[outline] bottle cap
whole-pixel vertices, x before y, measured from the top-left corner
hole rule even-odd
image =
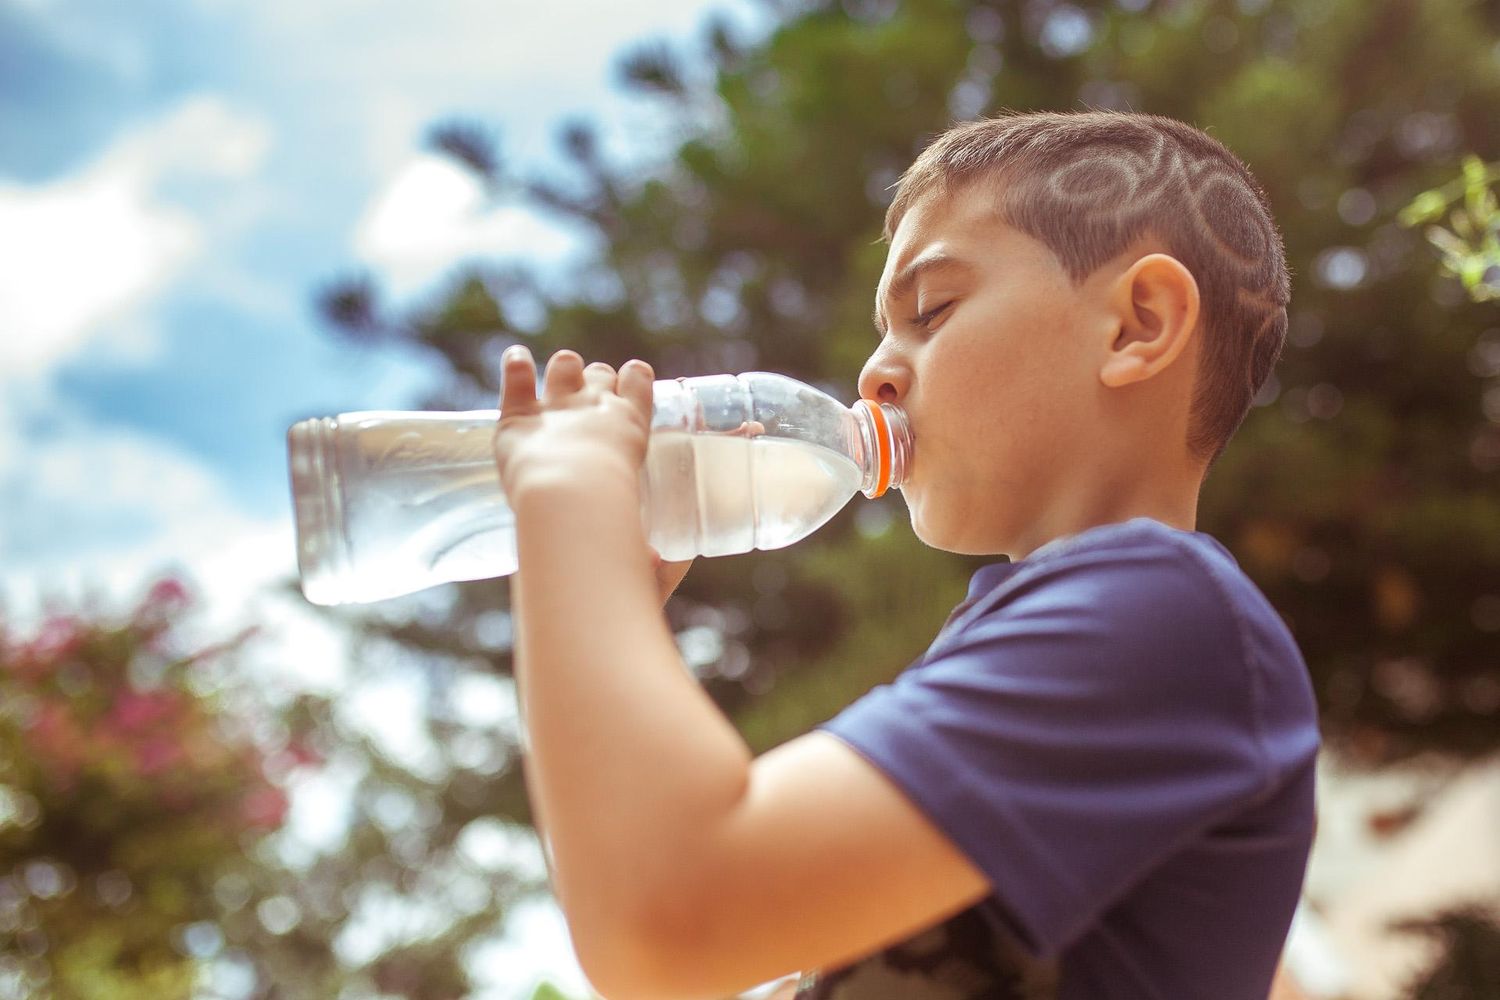
[[[886,415],[881,406],[868,399],[859,399],[858,403],[863,404],[870,415],[876,434],[878,446],[878,470],[875,487],[867,496],[872,499],[882,496],[888,489],[891,481],[893,458],[892,433]]]

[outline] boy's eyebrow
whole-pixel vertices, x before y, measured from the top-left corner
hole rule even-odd
[[[906,297],[924,274],[942,270],[953,270],[972,271],[972,265],[944,250],[940,248],[924,253],[909,263],[890,281],[885,297],[888,301]],[[872,317],[875,328],[883,335],[887,328],[882,312],[880,299],[878,295]]]

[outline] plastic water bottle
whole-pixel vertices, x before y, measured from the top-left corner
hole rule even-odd
[[[913,441],[904,411],[892,404],[861,400],[848,407],[812,386],[778,374],[756,372],[654,382],[651,434],[642,473],[642,517],[650,545],[667,561],[785,547],[813,533],[860,491],[872,499],[903,483],[911,466]],[[300,421],[288,430],[288,452],[302,590],[309,601],[323,605],[378,601],[448,582],[506,576],[517,569],[514,517],[502,493],[492,449],[498,410],[458,412],[365,411]]]

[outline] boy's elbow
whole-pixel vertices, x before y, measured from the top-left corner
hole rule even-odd
[[[721,989],[712,982],[712,971],[701,948],[685,940],[677,920],[662,920],[659,913],[643,913],[632,919],[615,921],[610,928],[591,935],[575,935],[574,942],[580,966],[593,988],[603,1000],[714,1000],[735,991]]]
[[[635,916],[611,921],[590,931],[571,927],[574,947],[580,967],[594,990],[604,1000],[686,1000],[689,995],[681,992],[682,984],[674,981],[674,962],[682,962],[682,955],[668,943],[667,938],[649,918]]]
[[[612,878],[594,878],[587,882],[594,891],[564,907],[580,965],[594,987],[605,1000],[717,1000],[756,983],[740,983],[744,941],[726,906],[719,863],[703,848],[710,838],[700,836],[691,857],[681,850],[672,857],[643,858]]]
[[[649,995],[647,977],[643,973],[648,964],[643,961],[641,944],[623,928],[617,927],[607,935],[589,936],[573,933],[573,944],[579,965],[594,992],[603,1000],[638,1000]]]
[[[583,951],[579,951],[579,963],[592,988],[601,1000],[711,1000],[711,994],[682,992],[681,984],[673,983],[670,975],[664,972],[658,960],[647,957],[643,950],[636,948],[634,954],[621,954],[618,943],[613,949],[616,954],[587,956]]]

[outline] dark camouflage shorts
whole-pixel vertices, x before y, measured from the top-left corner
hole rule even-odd
[[[841,969],[803,974],[795,994],[796,1000],[1055,1000],[1057,989],[1057,963],[1039,961],[1026,952],[1013,937],[996,928],[976,906],[902,943]]]

